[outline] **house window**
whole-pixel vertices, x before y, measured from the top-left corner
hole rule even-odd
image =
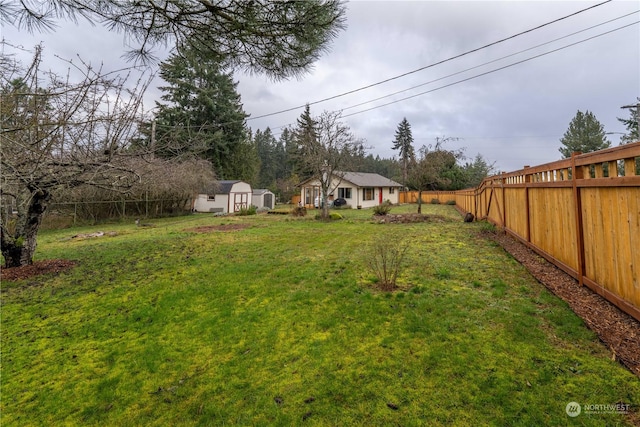
[[[394,187],[390,187],[389,190],[389,194],[394,194],[395,190],[395,189]]]
[[[215,201],[215,194],[208,194],[207,197],[207,201]]]
[[[368,188],[363,188],[363,201],[367,201],[374,200],[374,189],[370,187],[366,187]]]
[[[338,197],[341,198],[347,199],[351,199],[352,189],[353,188],[345,187],[340,187],[342,188],[338,188]]]

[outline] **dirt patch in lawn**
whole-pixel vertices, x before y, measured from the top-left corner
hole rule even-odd
[[[250,224],[243,223],[239,223],[235,224],[232,223],[228,224],[224,224],[212,226],[204,226],[186,229],[185,231],[192,232],[205,233],[217,231],[225,232],[242,230],[250,227]]]
[[[535,278],[556,295],[568,303],[572,310],[584,320],[588,327],[597,333],[600,339],[612,351],[612,358],[619,361],[635,374],[640,377],[640,322],[624,312],[585,286],[581,287],[575,279],[539,256],[532,250],[504,233],[483,233],[483,235],[498,243],[519,262],[526,267]]]
[[[14,281],[31,278],[37,276],[47,274],[57,274],[70,269],[76,265],[75,261],[60,259],[49,260],[35,261],[33,264],[24,266],[8,268],[2,268],[0,271],[0,281]]]

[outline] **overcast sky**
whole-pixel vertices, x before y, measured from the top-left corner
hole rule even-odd
[[[479,153],[500,171],[511,171],[560,159],[560,140],[577,111],[591,111],[603,125],[613,145],[617,145],[624,127],[616,118],[629,118],[629,111],[619,107],[635,103],[640,94],[640,9],[638,1],[614,1],[498,44],[355,93],[311,106],[312,115],[318,115],[324,110],[343,110],[344,119],[357,137],[364,139],[370,153],[391,157],[398,154],[391,147],[397,125],[405,116],[411,125],[416,148],[435,143],[435,137],[460,138],[444,146],[451,149],[464,148],[469,159]],[[334,42],[329,53],[325,54],[306,75],[297,80],[274,82],[265,77],[235,74],[245,111],[255,117],[311,103],[398,76],[448,59],[576,12],[600,2],[552,1],[442,2],[426,1],[353,1],[347,4],[347,27]],[[39,41],[43,41],[46,61],[55,67],[57,55],[63,58],[80,57],[95,64],[103,63],[108,70],[126,65],[119,56],[126,50],[122,35],[108,32],[102,28],[65,23],[54,33],[32,35],[8,26],[2,29],[2,37],[10,43],[30,48]],[[278,136],[284,125],[293,124],[303,109],[246,122],[254,130],[269,127]],[[146,97],[150,108],[160,92],[152,86]]]

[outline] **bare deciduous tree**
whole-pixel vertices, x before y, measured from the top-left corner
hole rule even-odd
[[[128,88],[126,78],[105,74],[85,64],[77,66],[70,62],[70,70],[82,76],[74,83],[69,74],[62,78],[54,73],[41,71],[42,48],[37,46],[32,63],[26,69],[5,55],[0,62],[2,81],[0,82],[2,137],[0,148],[2,214],[0,224],[1,249],[7,267],[30,264],[37,246],[37,236],[42,218],[50,202],[54,191],[88,185],[116,191],[126,191],[135,183],[140,181],[140,174],[126,162],[134,154],[127,152],[129,142],[137,132],[136,120],[140,118],[141,99],[146,83],[141,81],[132,89]]]
[[[341,113],[325,111],[320,117],[313,119],[313,132],[300,127],[294,131],[295,139],[298,145],[297,155],[298,161],[305,170],[309,171],[312,177],[318,180],[320,185],[322,202],[322,218],[328,218],[329,214],[328,196],[337,188],[345,170],[362,144],[352,133],[348,127],[340,121]]]
[[[463,154],[461,150],[454,151],[450,150],[446,150],[441,146],[454,138],[436,138],[436,142],[435,146],[423,146],[419,151],[419,156],[417,160],[410,165],[407,182],[409,187],[418,191],[418,213],[421,213],[422,201],[422,192],[437,190],[444,186],[450,184],[452,178],[449,172],[455,169],[458,159],[462,158]]]

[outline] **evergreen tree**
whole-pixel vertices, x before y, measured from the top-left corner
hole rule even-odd
[[[413,138],[410,125],[406,118],[404,118],[399,124],[395,134],[394,144],[392,148],[395,150],[399,150],[399,157],[402,169],[402,182],[403,186],[406,186],[408,173],[408,170],[412,162],[415,162],[415,152],[413,146]]]
[[[279,139],[280,144],[282,144],[284,151],[283,173],[283,177],[289,177],[298,173],[299,167],[296,161],[297,145],[294,138],[294,132],[287,127],[283,129]]]
[[[617,118],[619,122],[623,123],[626,127],[627,133],[621,137],[621,143],[626,144],[640,141],[640,135],[638,126],[638,122],[640,117],[640,98],[637,98],[638,103],[634,106],[627,106],[623,108],[629,108],[630,115],[629,119]]]
[[[272,134],[270,128],[267,127],[264,132],[257,130],[254,139],[257,152],[260,160],[260,164],[257,182],[257,188],[272,188],[275,184],[279,166],[276,151],[276,139]]]
[[[160,66],[160,76],[169,84],[159,88],[163,91],[162,102],[157,102],[158,112],[156,116],[156,139],[158,146],[158,154],[165,157],[171,157],[183,155],[196,155],[211,162],[218,177],[222,179],[237,179],[248,172],[238,156],[239,151],[250,151],[248,133],[245,123],[246,115],[242,108],[241,99],[231,73],[226,71],[219,58],[213,55],[203,56],[193,49],[181,49]]]
[[[586,153],[596,151],[610,147],[610,143],[607,139],[605,134],[603,125],[597,120],[594,114],[588,111],[584,113],[578,111],[576,115],[571,121],[568,129],[560,141],[564,147],[558,148],[564,159],[570,157],[575,152]]]
[[[54,30],[60,18],[75,21],[81,18],[93,23],[102,23],[111,29],[124,34],[132,50],[128,53],[129,57],[138,60],[153,60],[153,48],[170,45],[193,46],[204,56],[215,54],[232,66],[246,69],[252,72],[262,72],[273,78],[279,79],[300,75],[327,50],[332,41],[345,26],[345,7],[340,0],[266,1],[225,0],[221,1],[147,0],[132,1],[96,0],[59,0],[31,1],[0,1],[0,22],[28,30]]]
[[[308,157],[315,159],[319,156],[322,151],[318,137],[318,125],[310,113],[310,107],[307,103],[303,112],[297,120],[295,129],[293,132],[293,140],[296,144],[292,148],[291,153],[296,165],[294,172],[303,180],[309,178],[314,175],[315,169],[311,167]]]
[[[619,118],[617,119],[626,126],[627,132],[626,134],[622,136],[620,140],[621,144],[627,144],[636,142],[640,142],[640,134],[639,130],[638,123],[640,119],[640,98],[637,98],[638,103],[634,106],[627,106],[621,108],[629,108],[630,112],[630,119],[623,119]],[[636,175],[640,175],[640,158],[636,158],[635,162],[636,164]]]
[[[471,163],[467,162],[462,168],[465,174],[465,181],[461,188],[477,187],[485,178],[494,172],[494,164],[489,165],[479,152]]]

